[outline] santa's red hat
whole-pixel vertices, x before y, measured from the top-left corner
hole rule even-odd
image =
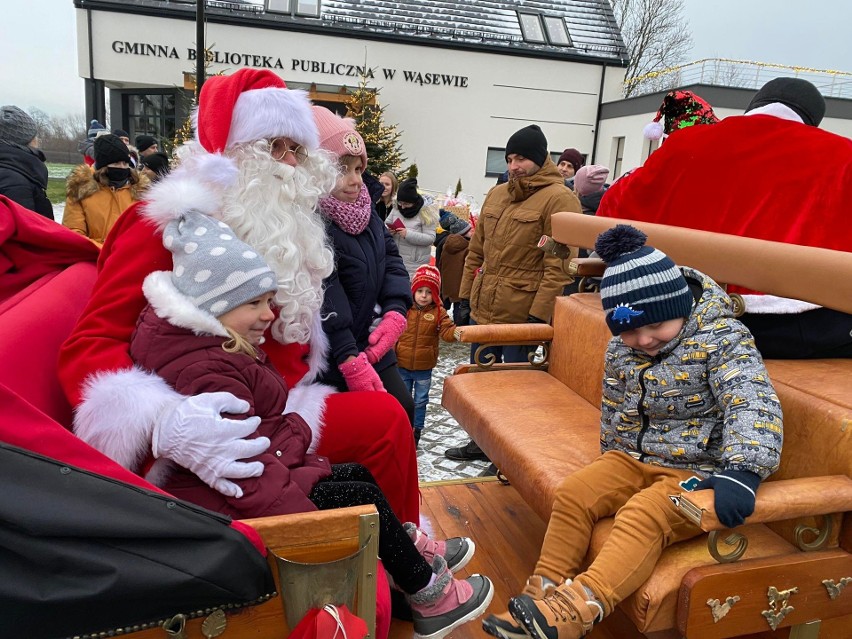
[[[200,93],[198,106],[192,115],[197,140],[207,152],[217,155],[236,144],[280,137],[287,137],[309,150],[318,149],[318,133],[312,114],[311,103],[305,91],[288,89],[285,82],[271,71],[244,68],[228,76],[213,76],[207,79]],[[229,173],[226,166],[217,159],[218,167],[210,166],[211,171],[218,169],[224,174]]]

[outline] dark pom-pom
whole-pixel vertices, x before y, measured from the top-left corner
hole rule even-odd
[[[595,251],[604,262],[608,264],[624,254],[632,253],[642,247],[647,239],[647,235],[635,227],[624,224],[620,224],[598,235],[595,245]]]

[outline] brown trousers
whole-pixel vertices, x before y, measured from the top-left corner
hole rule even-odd
[[[558,583],[569,577],[590,589],[604,606],[606,615],[611,613],[617,604],[638,589],[650,576],[663,550],[670,545],[700,535],[701,530],[680,513],[668,496],[684,492],[678,483],[694,476],[693,472],[643,464],[623,452],[609,451],[586,467],[568,476],[559,486],[535,574],[544,576]],[[597,521],[614,514],[616,521],[600,552],[586,571],[578,574],[589,547],[592,531]]]

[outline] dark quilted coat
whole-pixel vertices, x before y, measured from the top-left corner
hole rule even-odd
[[[327,222],[327,230],[332,241],[335,254],[335,270],[325,283],[325,295],[322,312],[324,318],[323,327],[329,339],[329,361],[323,380],[340,388],[347,388],[336,366],[351,355],[356,355],[366,348],[372,322],[388,311],[396,311],[405,316],[412,303],[409,277],[393,239],[378,215],[374,211],[366,229],[357,236],[349,235],[331,222]],[[375,366],[379,372],[397,362],[392,348]]]

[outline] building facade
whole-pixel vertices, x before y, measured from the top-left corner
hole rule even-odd
[[[363,75],[369,87],[376,89],[388,123],[398,125],[406,163],[417,163],[421,187],[440,193],[462,181],[463,189],[479,202],[505,168],[505,142],[514,131],[533,122],[541,126],[556,157],[566,147],[575,147],[587,154],[599,144],[596,124],[604,104],[620,97],[626,64],[625,49],[607,2],[572,0],[509,2],[498,1],[266,0],[266,4],[208,0],[204,35],[208,58],[207,73],[228,73],[242,67],[267,68],[280,75],[291,87],[307,89],[314,100],[340,112]],[[196,63],[196,4],[155,0],[76,0],[79,73],[85,79],[88,117],[105,118],[113,128],[121,127],[134,136],[142,132],[170,139],[182,125],[191,107]]]

